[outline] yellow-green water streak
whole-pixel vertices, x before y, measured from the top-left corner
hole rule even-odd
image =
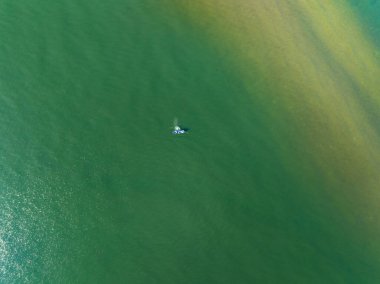
[[[325,188],[321,188],[335,205],[337,214],[341,214],[346,217],[348,225],[357,226],[357,219],[361,222],[360,228],[374,237],[379,234],[380,224],[376,219],[379,213],[378,204],[380,200],[380,145],[379,134],[362,102],[367,101],[376,109],[380,111],[380,91],[377,81],[380,76],[380,65],[375,55],[376,49],[362,29],[354,13],[345,1],[277,1],[273,0],[259,1],[184,1],[176,7],[200,27],[230,63],[232,68],[240,75],[255,100],[261,100],[271,113],[267,119],[277,121],[288,117],[297,136],[290,140],[298,148],[301,162],[297,165],[308,165],[300,175],[308,174],[312,176],[314,170],[319,172],[326,185]],[[267,91],[260,93],[252,86],[258,80],[267,85]],[[290,167],[298,164],[289,161],[288,149],[282,149],[283,162]],[[284,138],[274,129],[274,137],[280,141]],[[259,80],[254,74],[253,70],[258,70],[260,75]],[[293,174],[297,175],[298,168],[292,168]],[[376,243],[376,239],[369,237],[370,242]]]

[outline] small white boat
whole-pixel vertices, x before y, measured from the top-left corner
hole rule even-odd
[[[177,135],[184,134],[187,132],[185,129],[180,129],[182,128],[178,125],[178,121],[175,117],[174,122],[174,130],[172,132],[173,135]]]

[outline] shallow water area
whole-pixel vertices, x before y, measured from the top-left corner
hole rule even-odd
[[[375,174],[380,168],[379,130],[375,126],[379,117],[378,94],[372,78],[380,68],[375,59],[370,65],[367,60],[379,52],[378,37],[379,22],[364,20],[372,1],[331,4],[330,8],[351,9],[359,20],[346,21],[353,27],[360,23],[357,34],[372,41],[367,45],[353,41],[355,47],[362,50],[362,65],[357,58],[347,63],[339,56],[347,50],[332,41],[327,29],[315,27],[315,35],[298,23],[317,23],[324,16],[298,3],[284,2],[277,7],[272,0],[255,3],[266,11],[253,20],[267,23],[252,31],[244,25],[252,20],[237,2],[226,1],[224,5],[215,6],[216,1],[193,1],[190,5],[161,1],[113,0],[100,3],[74,0],[43,2],[33,0],[9,1],[0,2],[0,180],[0,283],[233,283],[376,283],[380,277],[380,250],[377,200],[378,178]],[[186,134],[172,135],[174,117]],[[283,29],[270,23],[286,23],[289,10],[296,15]],[[299,45],[313,51],[307,62],[299,51]],[[343,98],[342,91],[360,81],[364,83]],[[334,97],[322,95],[329,86]],[[363,75],[365,70],[374,71],[366,79]],[[273,30],[294,36],[288,39]],[[309,15],[300,16],[299,11],[310,11]],[[310,79],[306,85],[300,78]],[[335,134],[326,139],[326,132]],[[307,90],[314,96],[305,96]]]

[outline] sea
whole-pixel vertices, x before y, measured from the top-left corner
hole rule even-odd
[[[0,283],[125,283],[204,284],[219,283],[380,283],[380,182],[380,86],[374,76],[380,72],[380,0],[301,1],[247,0],[174,1],[128,0],[90,1],[86,0],[0,0]],[[175,118],[187,134],[171,135]]]

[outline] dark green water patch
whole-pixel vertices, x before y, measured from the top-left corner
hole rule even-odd
[[[0,82],[1,155],[0,160],[0,282],[161,283],[366,283],[378,276],[376,259],[366,253],[368,248],[351,237],[344,217],[337,215],[324,189],[336,189],[319,178],[321,174],[297,138],[300,133],[282,107],[268,102],[264,96],[255,96],[252,90],[271,97],[282,88],[261,79],[259,74],[248,90],[223,54],[194,24],[178,16],[173,9],[146,1],[110,1],[97,4],[82,0],[46,2],[32,1],[3,1],[0,5],[0,42],[0,60],[2,67]],[[182,125],[191,128],[187,136],[173,137],[169,132],[174,117],[178,117]],[[253,65],[249,72],[257,73]]]

